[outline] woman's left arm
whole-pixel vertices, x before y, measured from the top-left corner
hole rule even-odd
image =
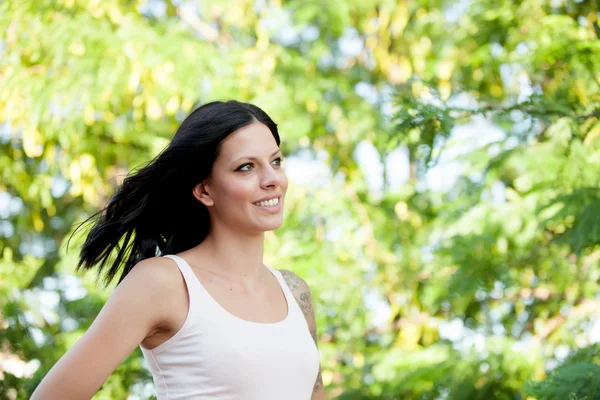
[[[305,281],[290,271],[285,270],[281,270],[282,275],[292,292],[306,319],[310,333],[318,349],[316,321],[312,304],[312,298],[309,286]],[[314,386],[311,400],[326,400],[322,379],[320,365],[318,373]]]

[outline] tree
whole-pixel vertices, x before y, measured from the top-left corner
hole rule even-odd
[[[0,68],[0,205],[0,298],[2,333],[0,360],[0,397],[26,397],[58,358],[90,324],[111,289],[99,289],[91,275],[72,276],[81,236],[76,235],[67,252],[66,241],[76,225],[101,207],[127,173],[160,152],[184,116],[201,103],[221,97],[252,101],[272,115],[280,126],[291,179],[284,228],[267,236],[267,264],[295,271],[309,282],[315,299],[324,381],[331,395],[339,398],[472,399],[558,398],[565,383],[585,378],[589,385],[573,385],[570,394],[591,399],[598,380],[591,374],[597,359],[590,330],[596,320],[600,227],[600,167],[599,80],[597,4],[591,2],[530,0],[461,2],[429,1],[248,1],[192,2],[109,0],[13,1],[0,2],[1,49]],[[143,397],[151,381],[136,351],[107,381],[96,398]],[[407,154],[408,180],[398,183],[398,155]],[[312,167],[298,175],[298,165]],[[378,161],[364,162],[368,152]]]

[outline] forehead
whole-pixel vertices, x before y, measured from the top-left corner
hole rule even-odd
[[[270,155],[279,148],[270,130],[264,124],[257,122],[251,124],[236,131],[231,134],[223,141],[221,146],[220,157],[227,161],[231,161],[240,157]]]

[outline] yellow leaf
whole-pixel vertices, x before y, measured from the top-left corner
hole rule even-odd
[[[369,49],[373,50],[374,49],[377,47],[378,41],[375,37],[368,37],[365,42],[365,46]]]
[[[86,105],[84,109],[84,121],[86,125],[91,126],[95,121],[95,115],[94,108],[90,105]]]
[[[38,157],[42,155],[43,151],[43,139],[37,127],[34,126],[24,129],[23,136],[23,148],[27,156],[31,158]]]
[[[69,191],[69,192],[73,197],[77,197],[81,195],[82,193],[82,188],[80,184],[78,183],[73,183]]]
[[[508,241],[505,237],[501,237],[497,239],[496,247],[499,253],[503,254],[507,254],[506,253],[508,249]]]
[[[137,89],[139,85],[140,80],[140,76],[139,72],[135,71],[134,70],[129,77],[127,87],[127,93],[131,94],[136,92]]]
[[[429,53],[432,47],[432,43],[430,38],[427,36],[422,36],[420,40],[419,41],[418,47],[420,51],[421,51],[423,55]]]
[[[114,121],[115,117],[115,116],[112,112],[108,111],[105,111],[103,114],[104,120],[108,122],[110,122]]]
[[[404,348],[413,348],[418,346],[419,339],[421,338],[422,330],[422,326],[415,323],[410,323],[412,324],[407,324],[399,331],[396,343]]]
[[[310,113],[314,113],[318,110],[318,106],[317,102],[313,99],[309,99],[306,103],[306,108]]]
[[[256,45],[256,49],[260,51],[263,51],[267,49],[269,44],[269,37],[268,32],[263,26],[263,24],[257,22],[256,27],[256,38],[257,36]]]
[[[80,156],[79,163],[81,168],[81,172],[86,175],[89,175],[92,171],[95,164],[95,160],[93,156],[91,154],[85,153]]]
[[[154,97],[150,97],[146,103],[146,108],[145,112],[149,119],[154,120],[156,120],[162,117],[163,113],[162,114],[162,109],[155,98]]]
[[[140,95],[138,95],[134,97],[132,101],[132,106],[135,108],[140,108],[144,102],[144,100],[142,96]]]
[[[353,354],[353,362],[354,366],[358,368],[362,368],[364,366],[365,362],[365,358],[363,354],[358,352]]]
[[[424,85],[423,83],[419,81],[414,81],[411,87],[413,95],[416,97],[421,97],[421,95],[424,89]]]
[[[598,123],[591,129],[590,129],[586,136],[584,140],[584,145],[589,146],[596,139],[600,138],[600,123]]]
[[[391,64],[389,68],[388,75],[388,79],[393,83],[397,84],[406,82],[410,77],[412,73],[412,67],[409,60],[405,57],[402,56],[398,58],[397,62]]]
[[[108,16],[109,18],[114,24],[119,25],[123,22],[124,18],[124,17],[120,10],[118,5],[114,4],[113,4],[109,7],[108,12]]]
[[[324,386],[327,386],[331,384],[333,380],[334,375],[332,371],[330,370],[323,370],[322,373],[322,377]]]
[[[490,88],[490,91],[493,96],[498,97],[502,96],[503,92],[502,88],[501,86],[497,84],[493,84]]]
[[[452,75],[453,68],[455,63],[451,60],[444,60],[438,64],[436,69],[437,71],[438,78],[443,81],[445,81],[449,80]]]
[[[419,214],[413,213],[410,216],[409,221],[412,226],[417,228],[421,226],[422,224],[422,219]]]
[[[400,220],[404,220],[408,219],[409,215],[407,203],[399,201],[395,206],[394,211],[395,209],[396,214]]]
[[[96,8],[91,11],[91,15],[96,18],[99,19],[105,16],[105,11],[103,8],[97,7],[99,8]]]
[[[33,215],[33,222],[34,228],[36,232],[41,232],[44,228],[44,224],[42,220],[38,214],[36,213],[34,214]]]
[[[422,338],[420,339],[420,343],[425,346],[427,346],[431,345],[437,341],[439,340],[439,333],[438,326],[436,325],[432,326],[432,324],[426,324],[428,325],[424,326]]]
[[[168,115],[173,115],[176,113],[179,108],[180,104],[180,100],[178,96],[172,96],[168,101],[165,107],[165,113]]]
[[[194,104],[194,103],[191,99],[187,98],[186,98],[182,100],[181,106],[182,110],[186,111],[186,112],[190,111]]]
[[[438,86],[438,90],[440,94],[441,99],[443,100],[447,100],[450,96],[452,87],[449,81],[442,81]]]
[[[69,170],[69,174],[70,180],[74,183],[78,183],[81,179],[81,171],[80,164],[76,162],[74,162],[70,164]]]
[[[85,54],[86,48],[84,44],[80,42],[74,42],[69,46],[68,51],[72,54],[77,56],[81,56]]]
[[[408,8],[405,2],[398,2],[397,9],[395,14],[390,25],[390,30],[393,37],[400,37],[406,26],[408,22],[410,17]]]

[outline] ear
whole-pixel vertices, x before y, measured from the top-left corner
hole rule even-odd
[[[206,206],[209,207],[214,205],[214,201],[210,196],[210,195],[207,190],[207,186],[205,181],[194,186],[193,191],[193,193],[194,197]]]

